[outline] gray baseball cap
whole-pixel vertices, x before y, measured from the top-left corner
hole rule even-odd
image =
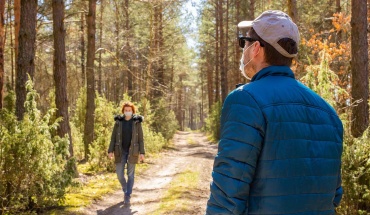
[[[286,13],[278,10],[269,10],[264,12],[253,21],[243,21],[238,24],[238,26],[240,29],[253,27],[258,36],[275,48],[279,53],[286,57],[291,58],[297,56],[297,53],[293,54],[289,54],[286,50],[279,45],[278,42],[280,39],[287,38],[291,39],[296,42],[298,46],[300,39],[298,28],[297,26]]]

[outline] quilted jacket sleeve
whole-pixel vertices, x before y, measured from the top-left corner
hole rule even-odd
[[[226,100],[222,109],[221,122],[221,135],[218,149],[218,153],[215,159],[212,175],[213,179],[210,188],[211,194],[207,204],[206,215],[227,214],[248,214],[248,201],[250,185],[254,176],[258,158],[261,150],[266,124],[262,112],[256,102],[248,92],[238,89],[230,93]]]
[[[342,198],[343,192],[343,190],[341,184],[341,175],[339,175],[338,178],[338,183],[336,191],[334,201],[333,199],[333,203],[334,207],[338,207]]]
[[[143,131],[141,123],[138,123],[138,136],[139,148],[140,154],[145,154],[145,149],[143,135]]]
[[[112,132],[110,144],[108,149],[108,153],[110,153],[114,152],[114,147],[116,140],[116,136],[117,124],[115,121],[114,127]]]

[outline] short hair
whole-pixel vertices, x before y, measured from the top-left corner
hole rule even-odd
[[[133,114],[137,113],[136,112],[136,109],[134,104],[130,102],[124,102],[122,108],[122,113],[124,113],[124,108],[127,107],[131,107],[132,109]]]
[[[289,58],[284,56],[278,52],[275,48],[265,41],[260,37],[258,35],[252,27],[248,33],[250,37],[256,39],[262,43],[263,43],[265,50],[265,60],[269,65],[282,66],[289,66],[289,68],[292,64],[293,58]],[[278,44],[290,54],[294,54],[298,52],[298,47],[297,43],[293,40],[289,38],[283,38],[278,41]]]

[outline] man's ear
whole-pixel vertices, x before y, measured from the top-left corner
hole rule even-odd
[[[258,41],[257,40],[254,44],[253,55],[256,56],[258,55],[262,48],[260,42]]]

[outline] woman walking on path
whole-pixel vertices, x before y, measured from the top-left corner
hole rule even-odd
[[[143,121],[143,117],[139,115],[135,115],[135,106],[130,102],[125,102],[122,107],[122,113],[125,115],[118,115],[114,117],[115,123],[112,134],[111,139],[110,145],[108,151],[108,156],[112,159],[114,154],[116,167],[116,171],[118,179],[121,184],[124,195],[124,204],[129,206],[130,202],[130,196],[132,192],[134,181],[135,165],[141,161],[144,161],[145,156],[145,150],[143,138],[143,132],[141,124]],[[124,176],[124,172],[126,163],[127,165],[127,183]]]

